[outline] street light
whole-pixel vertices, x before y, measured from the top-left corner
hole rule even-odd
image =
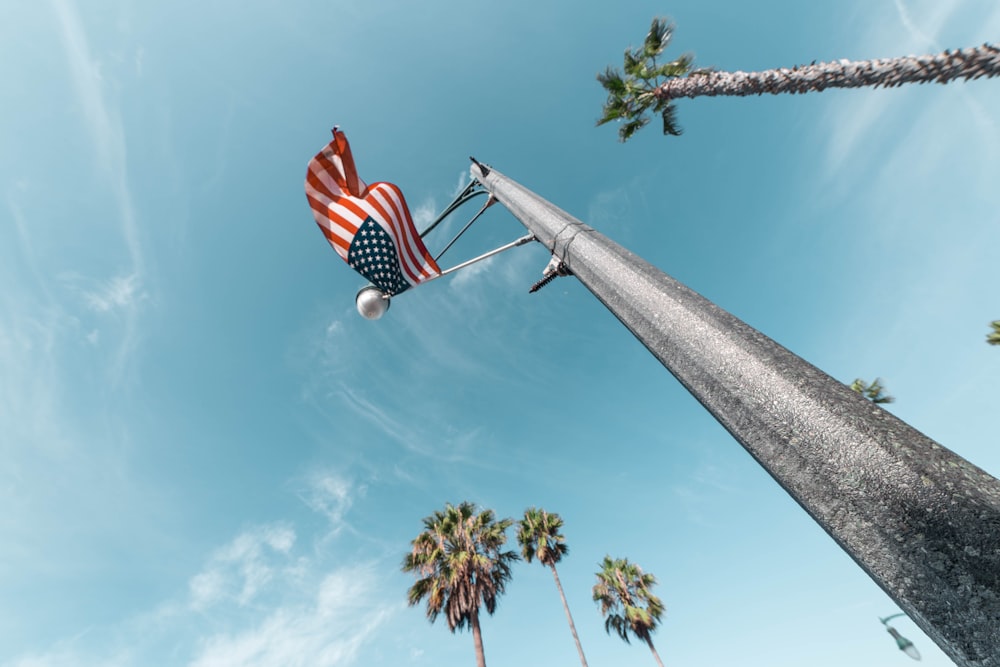
[[[880,620],[886,628],[889,633],[896,641],[898,648],[914,660],[920,660],[921,657],[919,652],[910,640],[900,635],[898,631],[887,623],[890,619],[907,615],[903,613],[898,613],[881,619]]]
[[[879,407],[671,277],[495,169],[476,163],[471,174],[574,276],[607,307],[857,563],[959,667],[1000,667],[1000,532],[1000,481]]]

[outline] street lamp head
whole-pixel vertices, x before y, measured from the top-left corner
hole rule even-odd
[[[906,646],[901,648],[905,654],[915,660],[920,660],[921,656],[919,652],[911,642]]]
[[[915,660],[920,660],[921,657],[919,652],[911,641],[899,634],[897,630],[887,624],[886,625],[887,630],[896,641],[898,648],[908,656]]]
[[[376,320],[381,318],[389,308],[390,304],[390,297],[372,285],[367,285],[357,292],[356,301],[356,306],[360,315],[366,319],[371,320]]]

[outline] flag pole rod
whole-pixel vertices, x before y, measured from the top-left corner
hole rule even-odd
[[[465,188],[425,230],[418,235],[422,238],[425,237],[449,215],[455,210],[468,201],[476,197],[488,193],[484,190],[476,190],[479,185],[478,181],[472,180]]]
[[[1000,667],[1000,481],[869,401],[671,277],[503,174],[476,162],[471,173],[608,308],[941,649],[960,667]]]
[[[484,205],[447,245],[445,247],[435,258],[435,262],[443,256],[485,211],[489,207],[496,202],[496,199],[490,196]]]
[[[529,234],[512,242],[459,264],[432,277],[424,281],[425,283],[451,273],[510,249],[530,242],[536,239],[533,234]]]

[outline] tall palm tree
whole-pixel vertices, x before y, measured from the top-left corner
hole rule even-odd
[[[1000,320],[991,322],[990,326],[992,327],[993,331],[988,334],[986,340],[988,344],[993,345],[1000,345]]]
[[[658,664],[664,666],[653,644],[651,634],[656,628],[664,612],[664,607],[660,599],[650,591],[657,581],[652,574],[644,573],[641,568],[625,559],[613,559],[606,555],[597,574],[597,582],[593,588],[593,600],[600,603],[602,613],[605,617],[605,629],[610,635],[613,629],[628,644],[630,634],[646,642]]]
[[[560,530],[563,525],[563,519],[557,514],[548,512],[543,509],[532,507],[526,510],[518,528],[517,537],[523,558],[530,563],[536,557],[541,564],[550,567],[566,613],[572,635],[576,645],[583,667],[588,666],[558,574],[556,565],[568,552],[568,547]]]
[[[931,55],[860,61],[843,60],[754,72],[720,72],[709,69],[694,69],[692,55],[686,54],[672,61],[660,64],[656,61],[671,41],[674,25],[666,18],[654,18],[642,47],[626,49],[624,59],[624,73],[610,66],[596,77],[609,94],[598,125],[617,120],[624,121],[618,132],[622,143],[649,122],[648,112],[662,115],[664,135],[680,135],[673,100],[684,97],[715,96],[745,96],[749,95],[818,92],[828,88],[893,87],[908,83],[947,83],[956,79],[973,79],[1000,76],[1000,48],[989,44],[983,46]]]
[[[409,606],[413,606],[427,598],[426,613],[432,624],[443,611],[450,630],[471,628],[478,667],[486,667],[479,618],[481,606],[491,615],[495,611],[498,597],[502,595],[511,576],[511,564],[519,558],[514,551],[503,551],[507,539],[506,531],[514,521],[508,518],[497,520],[491,510],[485,509],[478,513],[473,503],[463,502],[456,506],[450,504],[423,520],[424,530],[411,542],[412,550],[404,558],[402,571],[415,573],[417,581],[408,591]]]
[[[851,383],[850,388],[854,391],[862,395],[875,404],[885,404],[894,402],[895,398],[883,392],[885,388],[880,378],[877,378],[870,384],[859,378]]]

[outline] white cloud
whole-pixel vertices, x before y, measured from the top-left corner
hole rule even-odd
[[[497,256],[493,256],[457,271],[451,279],[449,285],[449,289],[453,290],[462,291],[474,286],[474,285],[484,274],[488,274],[495,262]]]
[[[109,173],[117,173],[124,163],[124,134],[119,120],[114,112],[105,102],[102,87],[101,63],[91,54],[86,34],[73,0],[51,0],[52,7],[56,15],[74,84],[99,160],[100,166]]]
[[[827,98],[827,122],[816,142],[826,145],[826,178],[813,192],[819,214],[826,205],[845,215],[844,228],[857,239],[839,261],[844,271],[864,278],[845,280],[839,300],[829,305],[837,324],[818,334],[827,338],[824,348],[835,352],[844,380],[868,373],[886,378],[899,401],[892,411],[943,443],[959,422],[966,430],[956,450],[971,457],[973,424],[981,424],[975,388],[985,386],[980,355],[990,352],[982,342],[989,320],[995,269],[994,249],[1000,245],[1000,223],[996,183],[1000,182],[1000,134],[991,109],[1000,108],[1000,92],[995,79],[864,92]],[[879,56],[930,52],[979,44],[1000,34],[1000,4],[965,1],[895,0],[882,6],[865,5],[871,31],[854,50]],[[930,392],[927,377],[948,392]],[[981,439],[988,441],[988,428],[983,424]]]
[[[343,400],[344,404],[351,408],[356,414],[377,427],[386,435],[400,444],[409,451],[426,456],[433,456],[432,451],[420,445],[411,428],[402,422],[390,416],[388,412],[346,385],[341,385],[338,394]]]
[[[112,299],[123,299],[140,294],[120,291],[143,283],[145,265],[134,203],[128,180],[126,136],[120,113],[116,105],[109,103],[106,91],[112,84],[103,73],[101,61],[92,53],[84,26],[74,0],[49,0],[60,30],[67,63],[85,124],[91,136],[98,168],[104,173],[116,201],[120,233],[127,249],[130,265],[125,282],[112,283],[109,287],[115,291],[96,294],[92,305],[98,307],[120,305]],[[125,316],[111,370],[114,385],[121,384],[127,377],[132,356],[138,345],[138,312],[129,309]]]
[[[338,667],[353,663],[361,646],[373,637],[399,605],[373,606],[370,602],[377,580],[371,567],[358,566],[337,571],[326,576],[309,602],[302,605],[283,607],[270,614],[254,627],[235,633],[218,634],[204,640],[190,667]]]
[[[298,495],[310,509],[326,517],[329,521],[335,535],[343,527],[346,514],[352,506],[355,494],[363,495],[366,489],[363,485],[355,489],[351,481],[332,471],[318,471],[311,474],[307,479],[305,489]]]
[[[1000,27],[1000,6],[977,5],[956,0],[894,0],[892,7],[883,7],[880,15],[878,5],[865,5],[869,31],[856,51],[872,58],[881,58],[921,53],[935,53],[947,48],[971,47],[996,38],[996,32]],[[880,142],[883,136],[893,131],[906,109],[912,108],[915,84],[889,90],[871,90],[856,94],[830,95],[827,114],[821,125],[828,138],[826,155],[827,173],[833,179],[846,172],[860,173],[864,167],[874,161],[882,161],[883,153]],[[961,82],[948,85],[967,107],[962,115],[967,114],[990,141],[997,141],[997,128],[993,118]],[[947,142],[950,136],[946,131],[921,135],[920,142]],[[949,30],[952,24],[979,26],[977,31],[956,33]],[[930,103],[938,106],[942,101],[936,100]]]
[[[345,667],[356,662],[361,651],[404,605],[397,594],[384,594],[379,573],[385,563],[360,562],[328,566],[328,557],[319,552],[309,556],[295,556],[295,530],[288,524],[268,524],[249,529],[213,553],[205,570],[193,578],[189,595],[213,598],[212,610],[169,601],[108,628],[96,627],[58,642],[47,649],[34,651],[1,663],[5,667],[143,667],[150,664],[195,667]],[[239,595],[232,596],[234,580],[245,574],[247,562],[255,572],[268,571],[271,593],[267,604],[246,605]],[[281,560],[294,563],[294,567],[279,567],[276,563]]]
[[[201,610],[223,601],[235,601],[241,606],[249,604],[273,578],[276,572],[288,563],[288,557],[296,538],[294,530],[286,524],[279,523],[256,527],[241,534],[231,542],[214,553],[203,571],[190,580],[189,587],[192,607]]]
[[[99,285],[97,290],[85,292],[83,296],[86,304],[93,310],[102,314],[113,310],[131,308],[147,296],[142,290],[138,274],[133,273],[125,276],[117,276]]]
[[[422,231],[437,217],[438,213],[435,203],[433,199],[428,198],[410,212],[415,226],[418,231]]]
[[[100,661],[92,661],[82,656],[77,645],[79,638],[63,642],[46,652],[22,656],[10,663],[6,663],[5,667],[88,667],[92,665],[96,667],[123,667],[128,664],[124,655],[111,655],[103,657]]]
[[[468,185],[471,179],[469,172],[470,171],[462,169],[458,175],[456,185],[450,195],[453,199],[459,195]]]

